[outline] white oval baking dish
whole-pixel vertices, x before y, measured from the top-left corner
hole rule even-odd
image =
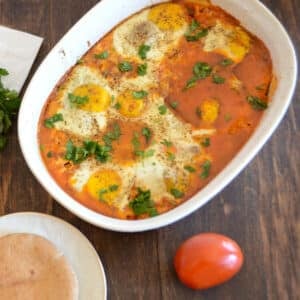
[[[38,69],[31,81],[25,93],[19,113],[18,132],[21,148],[27,163],[33,173],[42,185],[59,203],[79,217],[94,225],[114,231],[133,232],[143,231],[158,228],[174,222],[192,213],[210,200],[235,178],[247,165],[267,141],[282,119],[290,103],[295,88],[297,75],[297,62],[294,48],[288,35],[283,27],[273,14],[262,4],[256,0],[241,1],[237,0],[216,0],[211,2],[220,6],[241,21],[244,26],[264,41],[271,52],[275,73],[278,79],[278,86],[269,108],[265,113],[260,125],[247,143],[222,172],[203,189],[190,199],[176,208],[157,217],[144,220],[131,221],[115,219],[102,215],[87,208],[76,201],[60,188],[48,172],[40,156],[37,135],[39,117],[44,104],[53,88],[65,72],[97,41],[119,23],[134,13],[148,6],[167,1],[153,0],[140,0],[120,1],[102,0],[74,25],[70,31],[61,39],[48,55]]]

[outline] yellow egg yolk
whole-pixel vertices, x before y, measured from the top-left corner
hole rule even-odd
[[[250,38],[248,34],[240,27],[222,23],[218,21],[215,27],[212,28],[209,33],[205,40],[204,50],[208,52],[215,52],[223,55],[227,57],[237,63],[241,62],[245,56],[248,52],[250,47]]]
[[[85,186],[86,191],[94,198],[107,203],[111,205],[118,196],[120,192],[122,182],[121,178],[117,172],[113,170],[108,169],[104,169],[97,172],[92,175],[89,179]]]
[[[143,113],[145,106],[145,99],[137,99],[133,96],[133,92],[131,91],[127,91],[117,97],[117,102],[119,105],[119,113],[123,115],[124,116],[131,118],[138,117]]]
[[[165,3],[167,4],[163,4],[153,7],[150,11],[148,17],[148,19],[154,23],[160,30],[167,31],[176,31],[182,28],[186,23],[187,16],[185,11],[183,7],[181,5],[172,3]]]
[[[200,110],[201,114],[200,113],[201,118],[204,122],[213,123],[217,118],[219,114],[219,108],[220,106],[217,100],[213,99],[207,99],[202,102],[200,106]]]
[[[102,87],[95,84],[86,84],[78,87],[73,92],[74,96],[85,97],[87,98],[87,100],[84,104],[80,105],[80,109],[91,112],[102,112],[106,110],[109,106],[111,102],[111,97],[107,91],[103,88]]]

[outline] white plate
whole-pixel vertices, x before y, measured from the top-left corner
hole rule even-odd
[[[64,74],[88,49],[92,45],[119,23],[134,13],[148,6],[167,1],[155,0],[138,0],[122,1],[102,0],[81,19],[73,27],[52,50],[38,69],[27,89],[20,109],[19,116],[18,130],[20,145],[26,161],[33,173],[43,186],[58,202],[81,218],[97,226],[116,231],[133,232],[149,230],[170,224],[186,216],[202,206],[210,200],[236,177],[254,157],[270,137],[281,121],[290,103],[295,88],[297,76],[297,62],[294,48],[288,35],[283,27],[272,13],[257,0],[214,0],[213,3],[220,6],[241,21],[244,26],[264,41],[271,53],[275,73],[278,79],[278,87],[273,97],[272,102],[255,132],[244,147],[218,176],[212,180],[209,184],[190,199],[181,205],[170,211],[154,218],[132,221],[115,219],[100,214],[82,205],[66,193],[55,181],[48,172],[40,156],[39,144],[37,136],[39,116],[48,96],[58,81]]]
[[[0,217],[0,236],[16,233],[26,233],[39,235],[50,241],[56,246],[58,250],[62,252],[72,267],[77,276],[79,288],[79,300],[105,300],[107,293],[105,273],[101,262],[96,251],[86,237],[76,228],[62,220],[52,216],[38,213],[24,212],[26,213],[16,213]]]

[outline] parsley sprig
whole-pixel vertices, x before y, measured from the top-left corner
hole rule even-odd
[[[197,22],[194,18],[189,26],[188,30],[185,35],[185,37],[188,42],[193,42],[197,41],[201,38],[206,36],[208,33],[208,29],[206,28],[202,28],[199,22]]]
[[[268,104],[269,103],[265,102],[258,97],[252,96],[248,96],[247,98],[247,102],[251,105],[253,109],[258,111],[262,111],[268,108]]]
[[[12,90],[10,90],[4,87],[2,81],[2,77],[10,75],[6,69],[0,68],[0,151],[4,148],[7,142],[7,135],[8,131],[12,124],[12,118],[18,111],[21,102],[17,92]]]
[[[65,159],[74,163],[74,164],[78,164],[82,162],[92,155],[99,161],[103,163],[107,162],[109,160],[111,148],[105,145],[101,145],[94,141],[85,141],[81,147],[76,147],[72,141],[73,140],[69,140],[66,145],[66,150]]]
[[[198,80],[202,80],[206,78],[211,75],[212,71],[212,67],[208,64],[204,62],[198,62],[194,65],[193,70],[193,77],[192,77],[188,80],[184,89],[185,90],[189,89],[195,86]]]
[[[158,214],[153,201],[151,198],[151,192],[152,191],[148,190],[145,191],[139,188],[138,189],[138,193],[136,197],[129,203],[129,206],[133,211],[136,216],[138,216],[143,214],[147,214],[151,217],[157,216]]]

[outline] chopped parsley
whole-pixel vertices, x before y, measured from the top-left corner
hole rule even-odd
[[[47,154],[48,159],[49,158],[52,158],[53,156],[53,152],[51,151],[50,150]]]
[[[197,79],[204,79],[210,75],[212,71],[212,67],[208,64],[204,62],[198,62],[194,65],[193,70],[193,72]]]
[[[197,81],[200,80],[204,79],[211,75],[212,71],[212,67],[208,64],[204,62],[198,62],[194,65],[193,70],[193,77],[192,77],[187,81],[185,86],[184,89],[185,90],[189,89],[195,86],[196,86]]]
[[[138,52],[138,54],[142,60],[145,60],[147,58],[147,54],[150,50],[152,48],[148,45],[143,44],[143,45],[140,46]]]
[[[205,179],[209,177],[210,173],[211,165],[211,161],[207,160],[202,164],[201,169],[202,167],[202,174],[201,172],[200,177],[201,179]]]
[[[71,161],[76,164],[78,164],[85,160],[89,156],[89,152],[83,147],[76,147],[71,140],[69,140],[66,145],[66,150],[65,159],[69,161]]]
[[[142,99],[148,96],[148,92],[147,92],[143,90],[139,90],[141,91],[136,91],[132,92],[132,96],[136,99]]]
[[[63,115],[60,113],[56,113],[58,114],[55,114],[51,117],[44,120],[44,125],[45,127],[51,129],[49,128],[54,128],[54,123],[61,121],[63,121]]]
[[[151,218],[158,215],[157,209],[156,211],[155,205],[152,199],[151,198],[151,191],[149,190],[145,190],[145,191],[139,188],[138,189],[138,193],[136,197],[129,203],[129,207],[133,210],[134,214],[137,216],[144,214],[148,214]]]
[[[134,149],[134,154],[139,157],[144,159],[150,157],[154,155],[155,151],[154,149],[145,150],[141,150],[141,145],[139,139],[139,134],[136,132],[134,132],[134,135],[131,141],[132,144]]]
[[[12,124],[12,119],[13,117],[18,111],[21,101],[16,91],[10,90],[4,87],[2,81],[2,77],[5,76],[9,75],[8,71],[6,69],[0,68],[0,150],[2,150],[5,146],[7,142],[7,134]]]
[[[223,66],[228,66],[233,64],[234,62],[230,59],[226,59],[222,60],[220,64]]]
[[[185,37],[188,42],[192,42],[197,41],[201,38],[204,37],[208,34],[208,29],[206,28],[202,28],[200,25],[200,23],[193,19],[189,27],[187,32],[185,33]]]
[[[184,89],[185,90],[189,89],[195,86],[196,86],[197,80],[197,79],[194,75],[193,77],[189,79],[186,83],[186,85]]]
[[[102,53],[96,54],[93,56],[97,59],[103,60],[108,58],[109,56],[109,52],[107,51],[103,51]]]
[[[137,67],[137,72],[139,76],[143,76],[147,74],[148,65],[145,63],[146,64],[142,64]]]
[[[154,155],[155,151],[154,149],[150,149],[148,150],[144,150],[146,151],[140,150],[135,151],[135,155],[144,159],[150,157],[152,157]]]
[[[110,148],[104,145],[101,145],[96,142],[92,141],[85,141],[81,147],[76,147],[71,140],[69,140],[66,145],[66,150],[65,159],[74,163],[74,164],[78,164],[87,159],[89,156],[94,155],[97,160],[103,163],[107,162],[110,156]]]
[[[184,169],[190,173],[195,173],[196,171],[196,169],[194,167],[187,165],[183,167],[185,168]]]
[[[178,105],[178,102],[174,101],[170,103],[170,105],[173,109],[177,109]]]
[[[268,104],[269,103],[265,102],[258,97],[252,96],[248,96],[247,99],[248,103],[251,105],[254,110],[256,110],[260,111],[264,110],[268,108]]]
[[[127,61],[122,61],[124,62],[120,62],[118,66],[118,67],[121,72],[128,72],[133,70],[133,67],[131,63]]]
[[[167,152],[167,156],[168,160],[173,161],[175,160],[175,154],[171,152]]]
[[[201,142],[201,145],[204,147],[209,147],[210,145],[210,138],[209,137],[205,137]]]
[[[94,155],[96,159],[97,160],[103,163],[107,162],[109,160],[110,156],[111,147],[106,145],[101,145],[96,142],[92,141],[85,141],[84,144],[85,149],[88,151],[90,155]]]
[[[88,96],[86,96],[80,97],[82,96],[77,96],[71,93],[69,93],[68,96],[68,98],[71,104],[77,106],[81,106],[87,103],[89,100]]]
[[[113,141],[115,141],[119,139],[121,135],[121,132],[120,127],[118,123],[114,123],[113,126],[112,130],[106,133],[102,138],[104,142],[107,147],[111,147]]]
[[[212,78],[213,83],[217,84],[221,84],[225,83],[225,78],[220,76],[216,74],[214,74],[213,73]]]
[[[158,107],[159,112],[161,115],[165,115],[167,112],[167,107],[164,105],[162,105]]]
[[[184,196],[184,193],[181,191],[175,188],[172,188],[170,191],[170,192],[176,199],[181,198]]]
[[[144,127],[142,130],[142,134],[145,138],[147,143],[150,141],[152,134],[151,130],[147,127]]]
[[[174,146],[173,145],[173,143],[172,142],[165,139],[160,143],[162,144],[169,148],[170,147]]]
[[[99,200],[101,201],[105,201],[104,197],[103,196],[108,193],[111,192],[117,191],[119,187],[118,185],[111,185],[107,188],[109,189],[100,189],[99,194]]]
[[[115,109],[118,110],[121,108],[121,105],[118,101],[114,106]]]

